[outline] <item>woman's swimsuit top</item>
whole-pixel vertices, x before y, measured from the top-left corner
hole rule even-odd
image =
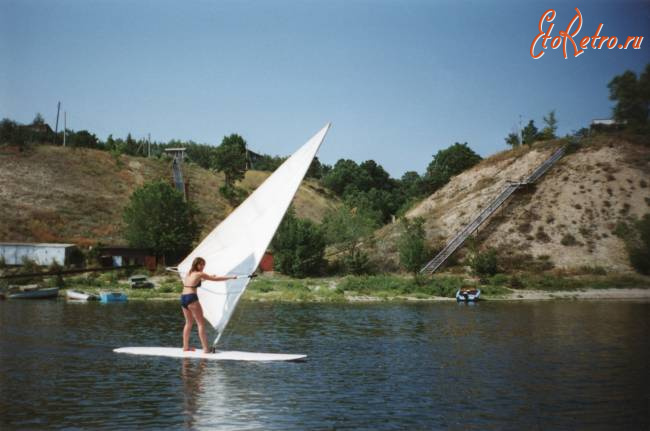
[[[183,286],[189,288],[193,288],[195,289],[200,287],[201,285],[202,280],[199,280],[198,284],[194,286]]]

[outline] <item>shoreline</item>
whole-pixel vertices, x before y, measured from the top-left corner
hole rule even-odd
[[[480,302],[505,301],[510,301],[514,302],[523,301],[579,300],[590,301],[633,301],[650,302],[650,289],[646,288],[611,288],[609,289],[587,289],[579,291],[557,291],[551,292],[536,290],[519,290],[507,295],[491,296],[481,297]],[[368,295],[347,295],[345,302],[349,303],[372,302],[457,302],[455,298],[441,297],[437,296],[426,298],[403,295],[398,295],[390,298]]]
[[[296,279],[277,274],[266,274],[260,276],[251,283],[241,300],[255,302],[321,303],[406,302],[433,302],[456,301],[455,294],[460,287],[470,287],[482,289],[481,301],[538,301],[561,300],[640,301],[650,302],[650,277],[630,274],[591,275],[527,274],[523,273],[510,275],[498,274],[488,279],[480,280],[465,274],[445,274],[416,282],[412,277],[399,274],[310,278]],[[123,277],[76,276],[65,279],[64,285],[60,287],[59,295],[65,299],[67,289],[80,290],[97,294],[101,292],[123,292],[132,301],[178,301],[182,287],[177,277],[166,275],[156,275],[148,277],[155,287],[148,289],[132,289]],[[42,287],[54,287],[51,280],[43,280]]]
[[[600,289],[593,288],[584,290],[546,291],[525,289],[502,295],[490,295],[482,296],[479,302],[500,302],[565,301],[621,301],[650,302],[650,288],[616,288]],[[366,294],[348,293],[336,298],[322,297],[315,296],[298,298],[281,295],[265,295],[247,291],[242,298],[242,301],[251,302],[319,303],[343,303],[352,304],[356,303],[403,302],[457,302],[455,298],[436,296],[408,295],[400,294],[391,296]],[[151,295],[131,295],[132,291],[125,292],[131,301],[178,301],[178,294],[162,294],[150,290]],[[65,298],[65,288],[60,291],[60,297]]]

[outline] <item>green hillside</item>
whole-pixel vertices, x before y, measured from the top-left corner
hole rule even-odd
[[[0,241],[33,242],[67,242],[83,245],[91,245],[99,242],[112,245],[125,244],[122,234],[122,212],[132,192],[146,182],[157,180],[171,181],[171,160],[112,155],[108,152],[82,148],[66,148],[48,145],[38,145],[22,151],[16,147],[0,145]],[[223,176],[189,163],[184,166],[185,179],[189,184],[189,200],[198,207],[202,238],[233,210],[233,206],[219,194],[219,189],[224,183]],[[319,221],[326,210],[338,205],[337,200],[315,181],[305,179],[294,200],[297,216]],[[271,173],[250,170],[238,186],[251,192]]]

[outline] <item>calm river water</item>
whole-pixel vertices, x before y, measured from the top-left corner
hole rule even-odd
[[[647,430],[650,426],[650,304],[630,302],[486,302],[471,306],[453,303],[307,304],[242,303],[223,339],[223,349],[309,354],[306,363],[242,363],[131,356],[112,353],[119,346],[179,346],[183,318],[177,303],[72,304],[61,301],[10,301],[0,302],[0,429],[68,428],[79,429],[284,429],[511,429],[515,430],[606,429]]]

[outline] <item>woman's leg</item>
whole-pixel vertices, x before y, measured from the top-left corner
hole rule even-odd
[[[205,326],[203,314],[201,306],[199,302],[195,301],[188,306],[192,313],[197,324],[199,337],[202,345],[203,350],[205,353],[209,353],[210,349],[207,341],[207,337],[205,331]]]
[[[185,324],[183,330],[183,351],[187,351],[191,350],[189,346],[189,341],[191,333],[192,325],[193,325],[192,314],[189,310],[184,307],[182,307],[183,314],[185,319]]]

